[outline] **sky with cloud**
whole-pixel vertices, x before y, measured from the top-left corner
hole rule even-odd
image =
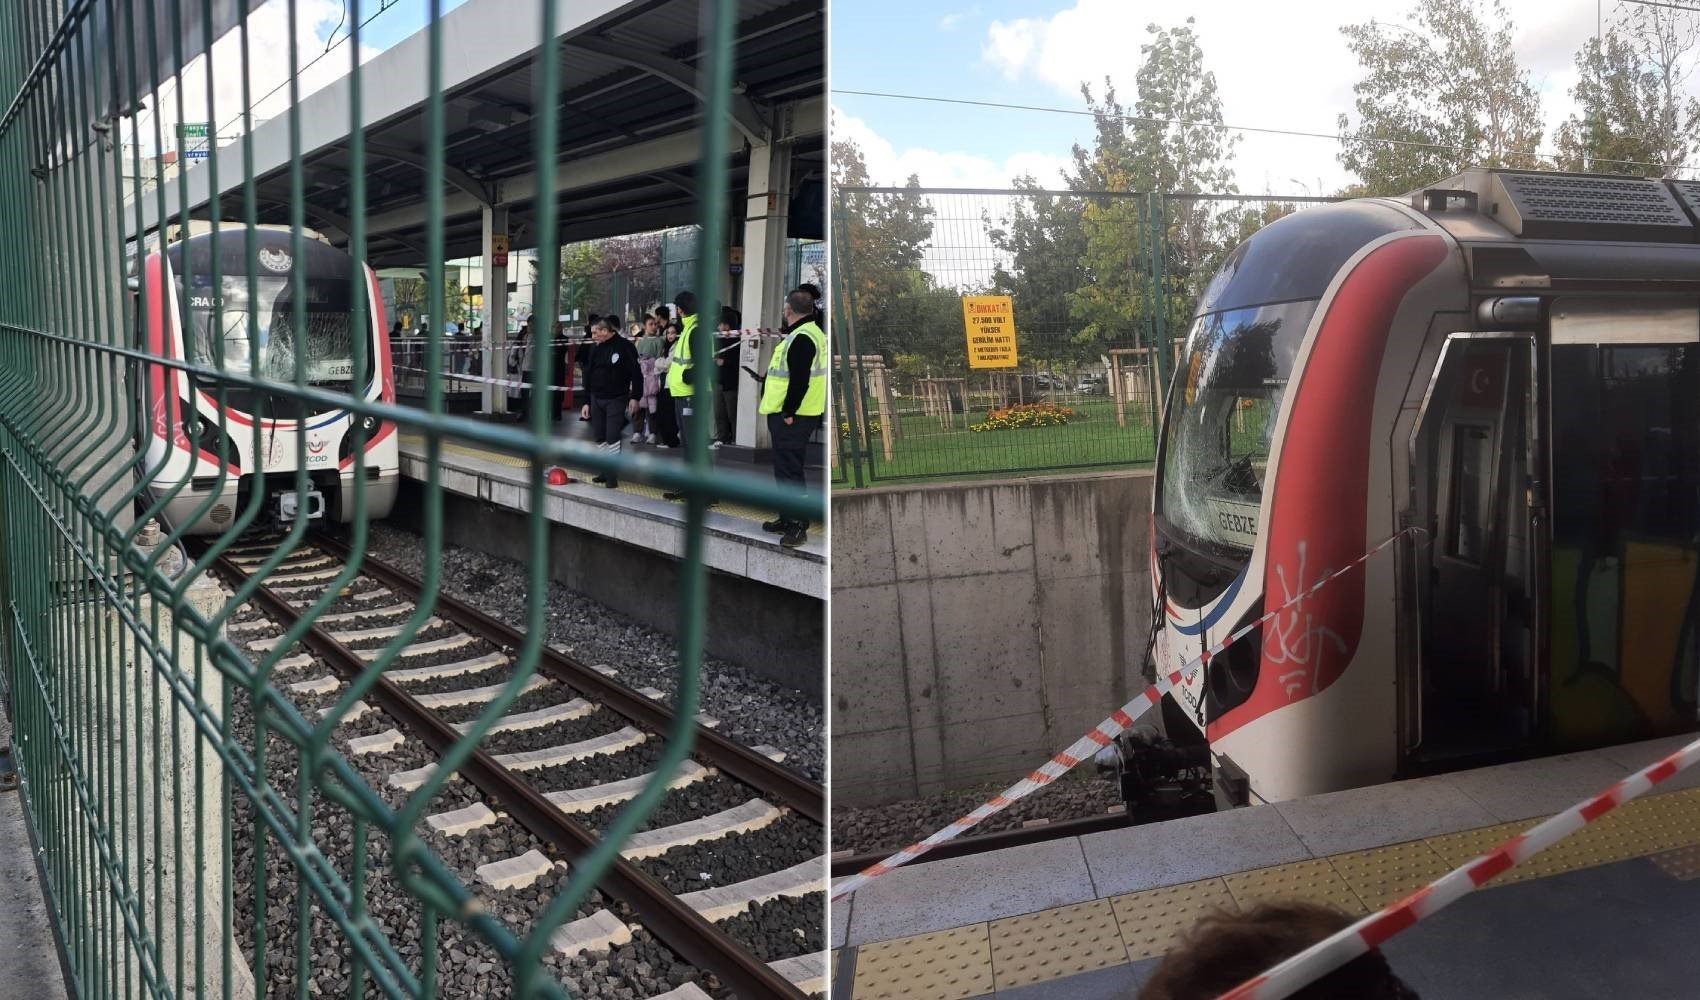
[[[302,98],[350,72],[348,0],[296,0],[296,64],[291,63],[288,0],[267,0],[249,14],[249,87],[256,122],[286,112],[290,94],[287,85],[293,65],[300,65],[298,88]],[[191,60],[177,79],[165,82],[138,121],[143,149],[152,149],[156,114],[166,149],[175,148],[174,133],[178,120],[195,123],[209,121],[206,56]],[[428,20],[428,0],[363,0],[361,6],[361,58],[363,62],[423,28]],[[243,104],[240,35],[234,31],[214,42],[212,57],[212,113],[220,134],[227,137],[239,134]],[[445,14],[465,0],[444,0],[442,7]],[[129,140],[127,121],[120,132]]]
[[[923,5],[895,0],[840,1],[831,5],[831,74],[834,135],[851,137],[863,150],[877,183],[897,183],[913,172],[930,186],[1003,187],[1021,173],[1058,185],[1074,144],[1091,142],[1090,116],[912,101],[845,93],[859,91],[934,96],[1085,112],[1080,84],[1090,80],[1097,95],[1108,77],[1129,105],[1146,25],[1176,26],[1193,17],[1207,67],[1216,76],[1225,124],[1334,134],[1337,114],[1352,111],[1352,86],[1360,72],[1339,28],[1372,20],[1402,24],[1412,0],[1307,0],[1303,4],[1212,0],[955,0]],[[1540,91],[1548,129],[1541,149],[1551,151],[1552,132],[1574,109],[1575,54],[1596,31],[1596,0],[1506,0],[1517,57]],[[1241,133],[1234,163],[1241,192],[1290,194],[1327,193],[1352,180],[1335,159],[1339,145],[1331,139]],[[1603,0],[1603,16],[1608,26],[1623,5]],[[1700,81],[1689,79],[1689,89],[1700,93]]]

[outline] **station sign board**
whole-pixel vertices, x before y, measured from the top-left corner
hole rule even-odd
[[[1016,332],[1013,320],[1013,305],[1011,296],[962,296],[968,363],[971,369],[1013,368],[1017,366]]]

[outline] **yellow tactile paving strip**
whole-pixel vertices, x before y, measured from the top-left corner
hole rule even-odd
[[[446,442],[441,446],[444,454],[460,455],[519,469],[530,468],[529,460],[499,452]],[[771,519],[774,515],[769,511],[723,500],[714,510],[727,515],[757,522]],[[622,482],[614,492],[662,500],[664,491],[660,488],[637,482]],[[588,481],[592,473],[588,470],[565,466],[571,477],[576,480]],[[424,438],[411,435],[402,435],[401,443],[423,448]]]
[[[1357,915],[1384,906],[1536,824],[1531,820],[1475,829],[1377,848],[1248,871],[859,947],[856,954],[853,1000],[958,1000],[1165,954],[1202,915],[1218,908],[1233,909],[1279,898],[1319,901]],[[1700,879],[1700,788],[1652,796],[1624,806],[1489,883],[1490,887],[1646,856],[1677,879]]]
[[[996,989],[1006,989],[1126,963],[1128,955],[1110,902],[1103,899],[989,922],[991,961]]]
[[[1111,897],[1111,901],[1131,962],[1165,954],[1179,942],[1181,935],[1205,914],[1218,909],[1238,909],[1223,879],[1214,878]]]
[[[939,1000],[963,1000],[993,991],[991,951],[987,922],[970,926],[868,945],[858,950],[854,992],[862,1000],[895,1000],[912,997]]]

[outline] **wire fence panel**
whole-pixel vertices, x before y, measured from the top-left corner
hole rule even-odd
[[[1163,396],[1204,286],[1234,248],[1258,228],[1298,207],[1295,200],[1237,196],[1053,191],[842,187],[835,190],[835,282],[848,316],[837,328],[838,453],[833,482],[840,485],[1138,466],[1154,461]]]
[[[687,765],[697,733],[707,580],[704,522],[709,502],[725,498],[819,521],[823,499],[712,469],[706,421],[687,427],[683,461],[657,463],[556,436],[542,406],[522,424],[485,423],[447,412],[449,360],[440,337],[420,345],[417,406],[399,406],[367,221],[385,169],[423,174],[420,232],[384,237],[384,253],[417,252],[430,302],[442,302],[452,200],[476,181],[446,162],[451,121],[466,122],[444,93],[450,57],[440,0],[430,0],[420,46],[425,100],[412,152],[370,138],[362,29],[394,4],[347,0],[343,42],[316,54],[293,0],[20,0],[0,15],[0,212],[14,249],[0,273],[0,673],[30,825],[39,844],[50,906],[77,996],[562,996],[570,993],[555,932],[606,907],[651,928],[659,962],[738,944],[692,911],[670,916],[637,899],[649,878],[622,854]],[[538,801],[532,812],[583,841],[526,900],[495,896],[463,876],[439,817],[489,795],[488,780],[518,769],[492,743],[564,668],[547,647],[549,469],[561,465],[650,483],[684,494],[676,695],[645,776],[589,827]],[[435,739],[386,729],[386,706],[432,705],[429,685],[395,695],[421,644],[445,635],[443,452],[452,444],[498,451],[523,463],[524,609],[476,698],[440,710]],[[502,29],[539,40],[521,69],[536,115],[510,116],[537,175],[554,179],[567,132],[587,125],[560,96],[563,74],[586,56],[559,37],[574,3],[531,0]],[[701,33],[694,41],[700,163],[729,162],[737,4],[709,0],[681,7]],[[370,523],[390,510],[400,482],[397,441],[404,432],[423,441],[422,576],[409,592],[377,584]],[[674,280],[698,289],[704,316],[718,313],[728,238],[726,185],[703,184],[698,241]],[[332,153],[307,147],[301,67],[328,58],[347,65],[316,105],[354,123]],[[291,67],[280,111],[258,131],[250,69],[260,52]],[[745,996],[796,995],[752,959],[718,975]],[[404,744],[426,765],[379,782],[370,749]],[[562,230],[555,186],[541,183],[529,208],[536,233]],[[335,547],[309,537],[309,507],[345,528]],[[535,344],[531,370],[541,383],[564,375],[545,346]],[[234,91],[241,91],[236,142],[219,142]],[[540,240],[541,270],[557,273],[560,241]],[[198,152],[186,169],[164,170],[166,150]],[[536,310],[555,315],[559,290],[545,281]],[[611,682],[589,680],[611,699],[641,699]],[[269,177],[255,167],[267,150],[285,153]],[[712,323],[696,327],[698,356],[707,353]]]

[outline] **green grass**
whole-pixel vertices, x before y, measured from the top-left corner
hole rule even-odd
[[[1033,475],[1090,468],[1148,465],[1154,459],[1155,443],[1148,413],[1135,404],[1128,407],[1126,426],[1117,425],[1114,402],[1101,398],[1089,402],[1068,404],[1077,412],[1073,421],[1062,426],[971,432],[964,429],[961,414],[955,415],[952,428],[941,427],[937,418],[911,413],[900,418],[902,437],[893,440],[893,459],[886,461],[880,434],[870,434],[872,481],[931,479],[969,479],[1005,475]],[[968,422],[977,423],[986,418],[984,408],[973,409]],[[835,465],[833,483],[843,486],[854,480],[846,480]],[[864,464],[864,481],[870,475]]]

